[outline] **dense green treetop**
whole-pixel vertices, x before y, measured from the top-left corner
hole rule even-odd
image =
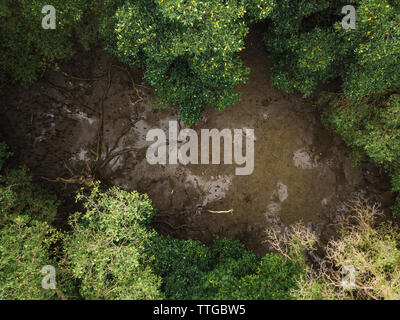
[[[136,64],[144,68],[146,80],[155,88],[159,105],[166,107],[178,107],[180,116],[186,124],[193,124],[201,118],[203,107],[209,105],[221,110],[237,102],[240,96],[233,89],[239,83],[245,81],[248,71],[243,65],[238,55],[244,46],[244,39],[248,32],[249,23],[265,18],[272,10],[274,2],[265,0],[229,0],[225,1],[215,0],[196,1],[170,0],[136,0],[126,2],[115,12],[115,29],[109,36],[110,43],[109,49],[121,60],[131,65]]]
[[[343,80],[344,93],[349,97],[359,97],[375,93],[387,93],[400,88],[400,5],[397,1],[377,0],[359,0],[352,3],[356,9],[356,29],[344,29],[342,25],[342,7],[349,4],[344,1],[322,0],[303,1],[288,1],[282,2],[275,6],[270,16],[272,22],[266,35],[265,40],[274,60],[272,80],[275,86],[288,92],[295,91],[308,94],[313,92],[317,85],[339,77]]]

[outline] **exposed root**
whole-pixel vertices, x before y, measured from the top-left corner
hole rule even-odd
[[[111,65],[125,72],[128,76],[131,82],[132,88],[134,91],[135,89],[136,94],[139,99],[139,100],[134,103],[135,104],[139,102],[139,101],[143,101],[143,99],[139,93],[137,86],[140,86],[149,89],[151,89],[147,87],[142,85],[139,85],[135,83],[131,74],[129,70],[123,67],[116,65]]]
[[[105,149],[107,150],[103,150],[104,118],[104,103],[112,83],[112,67],[115,67],[124,71],[128,74],[132,85],[132,89],[135,91],[138,98],[133,104],[135,105],[145,99],[141,96],[137,87],[129,70],[120,66],[114,65],[110,63],[107,74],[96,78],[82,78],[73,76],[61,70],[55,70],[61,73],[66,77],[77,80],[86,81],[95,81],[100,80],[107,76],[107,81],[102,98],[99,103],[98,111],[99,117],[99,124],[97,132],[96,146],[94,150],[90,150],[95,159],[90,166],[86,160],[86,169],[84,172],[78,173],[65,164],[65,167],[71,175],[67,178],[63,177],[58,177],[54,179],[43,177],[42,178],[48,181],[69,184],[77,184],[88,187],[92,185],[95,180],[95,175],[114,159],[119,156],[134,151],[134,149],[129,148],[118,151],[117,150],[121,140],[129,131],[132,127],[128,127],[124,129],[111,148],[106,144]],[[52,84],[54,86],[58,89],[64,91],[72,97],[74,96],[66,89]]]
[[[59,288],[56,288],[55,290],[58,297],[62,300],[68,300],[68,299],[64,294]]]
[[[91,78],[83,78],[74,76],[69,74],[65,72],[60,69],[56,70],[57,69],[53,69],[58,72],[59,72],[65,76],[65,77],[70,78],[75,80],[84,81],[96,81],[100,80],[106,76],[107,75],[103,75],[99,77]]]
[[[78,184],[83,186],[88,187],[92,186],[94,182],[94,178],[92,172],[92,170],[89,165],[88,162],[85,162],[86,166],[86,171],[81,173],[82,174],[77,174],[65,163],[66,168],[70,173],[72,177],[68,178],[57,177],[56,179],[51,179],[44,177],[40,177],[43,179],[47,181],[61,183],[68,184]]]
[[[113,146],[109,151],[107,146],[106,155],[104,156],[104,160],[100,161],[102,152],[101,148],[102,144],[103,131],[104,125],[104,101],[108,93],[109,89],[111,85],[111,71],[112,67],[116,67],[126,72],[131,80],[132,87],[136,92],[137,97],[139,98],[134,104],[144,100],[141,96],[131,75],[129,71],[122,67],[116,65],[110,64],[108,72],[108,84],[103,96],[101,102],[99,110],[100,116],[100,123],[98,131],[97,140],[97,144],[95,164],[93,170],[95,172],[103,168],[111,161],[116,157],[126,153],[134,151],[133,149],[126,149],[116,152],[114,152],[118,147],[120,140],[130,131],[130,127],[125,128],[121,134],[117,139]]]
[[[101,157],[101,149],[103,132],[104,122],[104,101],[108,93],[109,89],[111,85],[111,68],[111,64],[108,70],[108,83],[101,100],[99,110],[100,120],[97,137],[96,159],[95,162],[97,162]]]

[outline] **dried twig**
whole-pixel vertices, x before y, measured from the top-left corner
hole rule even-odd
[[[231,209],[229,210],[224,211],[220,211],[206,210],[210,213],[217,214],[233,214],[234,210],[235,209]]]

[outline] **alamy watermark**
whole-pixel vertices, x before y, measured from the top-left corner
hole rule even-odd
[[[146,141],[155,141],[149,147],[146,154],[147,161],[151,164],[167,164],[167,159],[169,164],[178,164],[178,162],[184,165],[191,164],[209,164],[211,155],[211,164],[221,164],[221,139],[223,139],[224,148],[223,159],[223,164],[233,164],[233,160],[238,165],[244,165],[243,167],[235,168],[235,175],[251,175],[254,169],[254,129],[225,129],[221,130],[215,129],[201,129],[200,142],[200,158],[199,155],[199,138],[196,131],[188,128],[178,131],[178,121],[169,121],[169,131],[167,135],[162,129],[153,129],[149,130],[146,136]],[[245,143],[245,155],[243,155],[243,139]],[[211,140],[211,150],[210,147],[210,138]],[[167,149],[168,151],[168,160],[167,157]]]
[[[49,290],[47,289],[55,290],[56,288],[56,274],[55,267],[51,265],[45,265],[41,270],[42,275],[44,275],[44,276],[41,283],[43,289]]]
[[[56,29],[56,11],[54,6],[50,5],[45,5],[42,9],[42,13],[47,15],[43,17],[42,22],[42,28],[45,29]]]
[[[354,266],[352,265],[345,265],[347,266],[343,266],[341,272],[343,275],[342,281],[341,284],[344,290],[352,290],[356,288],[356,270]]]
[[[356,29],[356,10],[354,6],[350,5],[347,5],[342,8],[342,14],[347,14],[343,17],[342,21],[342,25],[343,29]]]

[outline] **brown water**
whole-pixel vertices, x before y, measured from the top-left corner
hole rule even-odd
[[[310,103],[299,97],[285,95],[271,88],[269,81],[270,63],[262,45],[260,36],[255,33],[247,41],[247,48],[242,55],[244,62],[252,70],[248,82],[236,88],[242,95],[241,102],[220,113],[211,108],[205,109],[205,118],[194,128],[198,133],[202,128],[215,129],[255,128],[255,159],[254,172],[248,176],[235,176],[235,165],[149,165],[145,158],[147,147],[145,136],[150,128],[168,128],[168,121],[177,119],[175,111],[155,110],[151,103],[152,89],[138,86],[134,90],[127,72],[112,66],[109,91],[107,77],[90,81],[67,78],[56,72],[48,72],[45,78],[29,89],[14,88],[2,100],[0,126],[5,131],[7,142],[12,146],[18,160],[30,167],[35,178],[60,193],[64,193],[64,184],[47,181],[41,178],[71,177],[73,173],[83,173],[85,160],[90,165],[94,164],[97,137],[100,123],[99,111],[104,93],[104,124],[102,132],[102,157],[128,149],[133,151],[120,154],[102,168],[100,174],[104,180],[128,190],[135,189],[149,194],[159,212],[153,223],[160,232],[180,237],[189,237],[209,243],[218,235],[242,240],[248,248],[262,254],[267,250],[263,243],[265,227],[272,225],[281,228],[301,220],[319,235],[328,234],[329,226],[335,222],[339,215],[346,212],[345,202],[360,193],[389,204],[388,185],[373,166],[369,164],[354,168],[348,151],[338,137],[331,134],[322,127],[315,110]],[[111,63],[117,62],[99,49],[95,52],[82,54],[62,67],[72,75],[89,74],[94,78],[106,74]],[[225,211],[233,209],[233,214],[211,213],[207,210]],[[65,190],[73,189],[69,184]]]

